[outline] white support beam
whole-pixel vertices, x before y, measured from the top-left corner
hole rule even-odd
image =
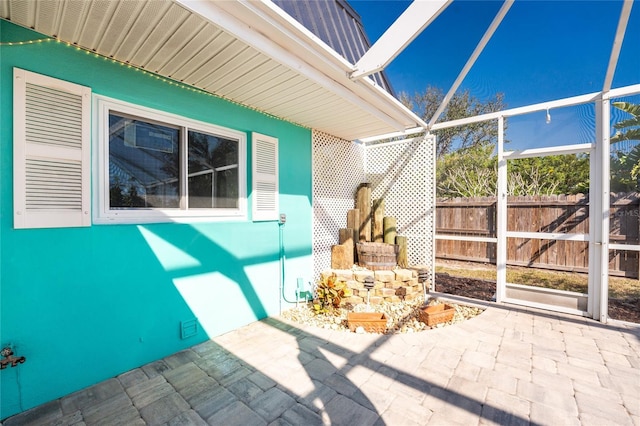
[[[555,155],[565,155],[590,152],[595,148],[595,144],[589,143],[584,144],[579,144],[559,146],[540,148],[536,148],[520,150],[510,151],[504,153],[504,157],[510,160],[525,158],[541,157]]]
[[[351,73],[350,77],[355,80],[382,70],[387,65],[409,44],[448,7],[452,0],[414,0],[401,15],[360,59],[355,66],[355,70]]]
[[[610,103],[607,94],[603,94],[603,99],[596,101],[596,148],[594,157],[591,161],[590,179],[592,183],[590,187],[590,207],[589,212],[590,216],[589,273],[589,282],[588,286],[589,298],[588,304],[590,313],[593,317],[601,322],[606,323],[608,318],[608,278],[609,256],[609,218],[610,202],[609,197],[610,175]]]
[[[510,117],[517,116],[539,111],[544,111],[548,109],[565,107],[594,102],[600,98],[601,92],[595,92],[587,94],[551,101],[536,104],[523,107],[518,107],[467,118],[434,124],[431,128],[432,131],[498,119],[499,116]],[[411,135],[425,131],[425,127],[416,127],[407,130],[380,135],[361,139],[361,142],[366,143],[386,139]],[[640,94],[640,84],[636,84],[613,89],[609,93],[609,98],[615,98],[625,96],[629,96]]]
[[[516,305],[525,306],[529,308],[535,308],[545,310],[552,310],[556,312],[566,313],[570,315],[585,316],[586,313],[580,310],[565,307],[554,304],[553,306],[548,304],[535,302],[528,300],[523,300],[512,298],[505,298],[504,303],[512,304]],[[510,289],[517,284],[510,284],[509,285]]]
[[[595,102],[601,98],[601,92],[595,92],[577,96],[520,107],[485,114],[441,123],[434,124],[430,129],[432,131],[497,119],[499,116],[511,117],[539,111],[544,111],[549,109],[565,107],[584,104],[586,103]],[[640,94],[640,84],[636,84],[613,89],[609,93],[610,98]]]
[[[588,94],[576,96],[560,100],[545,102],[537,104],[489,113],[473,117],[469,117],[435,124],[429,129],[432,131],[486,121],[498,118],[500,116],[509,117],[516,116],[539,111],[550,110],[548,109],[577,105],[593,102],[600,97],[600,93],[596,92]]]
[[[430,291],[435,291],[435,277],[436,255],[436,244],[435,240],[436,230],[436,168],[435,166],[437,139],[436,135],[428,134],[424,134],[424,144],[428,143],[431,152],[423,156],[424,166],[427,170],[431,168],[430,175],[425,173],[424,184],[425,188],[430,188],[427,194],[428,204],[428,214],[427,218],[431,221],[430,228],[431,234],[435,238],[431,241],[425,240],[425,244],[430,244],[431,253],[430,264],[431,268],[430,276],[431,280],[430,285]],[[424,289],[424,301],[427,301],[426,289]]]
[[[556,233],[534,232],[506,231],[506,236],[509,238],[538,239],[544,240],[565,241],[581,241],[585,242],[590,240],[588,234],[574,233]]]
[[[623,96],[630,96],[640,94],[640,84],[633,85],[625,86],[619,88],[611,89],[608,94],[610,99]]]
[[[462,82],[485,47],[495,32],[502,21],[513,4],[515,0],[506,0],[498,12],[496,16],[485,33],[460,73],[454,82],[448,93],[444,97],[442,102],[428,123],[428,128],[431,129],[446,107]]]
[[[633,3],[633,0],[625,0],[623,4],[612,48],[609,62],[603,88],[603,92],[608,92],[611,88],[612,83],[619,56],[623,42]]]
[[[601,175],[600,174],[600,163],[598,159],[601,155],[602,147],[596,144],[594,152],[589,157],[589,177],[590,181],[589,190],[589,203],[588,208],[589,220],[588,269],[588,286],[587,290],[588,296],[587,310],[591,318],[596,318],[596,301],[597,297],[596,292],[600,268],[600,256],[601,244],[599,244],[599,239],[601,223],[596,218],[597,213],[600,208],[600,204],[599,200]],[[596,104],[596,126],[599,118],[598,106]]]
[[[596,160],[600,161],[601,175],[601,208],[599,214],[602,223],[601,234],[601,255],[600,260],[601,264],[600,277],[600,300],[599,298],[600,309],[599,318],[600,322],[607,323],[608,319],[609,261],[610,208],[610,149],[611,119],[611,107],[608,93],[603,93],[603,98],[601,102],[600,129],[596,131],[596,143],[602,145],[601,156]],[[599,117],[596,112],[596,119]]]
[[[497,238],[493,237],[486,237],[470,236],[456,235],[438,234],[434,236],[436,240],[451,241],[479,242],[493,243],[497,243]]]
[[[640,245],[620,244],[609,243],[609,248],[610,250],[629,251],[640,251]]]
[[[496,235],[497,239],[496,250],[496,281],[496,302],[503,302],[506,296],[507,248],[507,160],[504,156],[504,117],[498,117],[498,135],[497,150],[498,172],[497,186],[496,219]]]

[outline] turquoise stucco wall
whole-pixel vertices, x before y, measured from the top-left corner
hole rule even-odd
[[[10,46],[5,43],[43,38],[39,34],[0,20],[2,42],[0,68],[0,286],[0,345],[11,344],[17,355],[27,356],[26,364],[0,371],[1,393],[0,419],[93,384],[279,311],[280,302],[279,225],[275,222],[220,222],[187,224],[95,225],[85,228],[14,230],[12,212],[12,68],[17,67],[91,87],[94,94],[99,94],[246,132],[255,131],[279,138],[280,180],[280,211],[287,213],[287,222],[282,231],[287,255],[285,293],[292,300],[297,276],[309,281],[312,275],[311,131],[214,97],[176,87],[151,76],[57,42]],[[179,322],[195,318],[201,321],[198,335],[181,340]],[[251,148],[247,146],[249,195]]]

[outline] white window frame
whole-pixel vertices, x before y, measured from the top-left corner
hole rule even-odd
[[[93,158],[95,175],[93,195],[94,215],[93,220],[95,224],[133,224],[167,222],[178,222],[183,223],[234,220],[247,220],[247,137],[246,133],[199,121],[100,95],[94,95],[94,140]],[[181,128],[181,140],[179,144],[181,153],[180,161],[182,201],[179,208],[149,208],[109,209],[109,116],[110,112],[123,114],[166,124],[168,126],[176,126]],[[186,154],[187,146],[187,133],[192,130],[238,140],[238,208],[187,209],[184,201],[186,185],[182,180],[187,175],[188,159]]]

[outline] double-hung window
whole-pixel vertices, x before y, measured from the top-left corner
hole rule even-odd
[[[171,221],[246,218],[246,134],[179,116],[103,97],[96,96],[96,140],[98,144],[94,158],[98,174],[95,191],[95,223],[119,222],[124,223],[138,223]]]

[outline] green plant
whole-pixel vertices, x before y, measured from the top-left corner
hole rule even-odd
[[[332,313],[335,309],[339,308],[341,302],[343,298],[351,296],[351,291],[344,280],[339,280],[335,274],[321,279],[316,286],[316,294],[317,296],[313,304],[316,314],[327,313]]]
[[[610,139],[612,146],[611,183],[611,190],[617,192],[637,191],[640,186],[640,145],[636,142],[640,141],[640,104],[634,104],[627,102],[613,102],[612,106],[632,116],[629,118],[612,125],[616,132]]]
[[[611,143],[614,143],[626,140],[640,140],[640,104],[634,104],[627,102],[615,102],[611,104],[616,108],[631,115],[632,117],[617,123],[612,126],[616,129],[616,134],[610,139]]]
[[[433,132],[437,137],[436,150],[437,159],[460,148],[466,148],[497,143],[498,120],[489,120],[483,122],[475,123],[444,129],[437,130]],[[503,93],[496,93],[493,97],[482,99],[472,95],[469,89],[455,92],[437,122],[445,122],[503,110],[506,106]],[[445,92],[440,88],[429,85],[423,93],[416,93],[412,96],[404,92],[400,94],[400,101],[426,121],[430,121],[445,98]]]

